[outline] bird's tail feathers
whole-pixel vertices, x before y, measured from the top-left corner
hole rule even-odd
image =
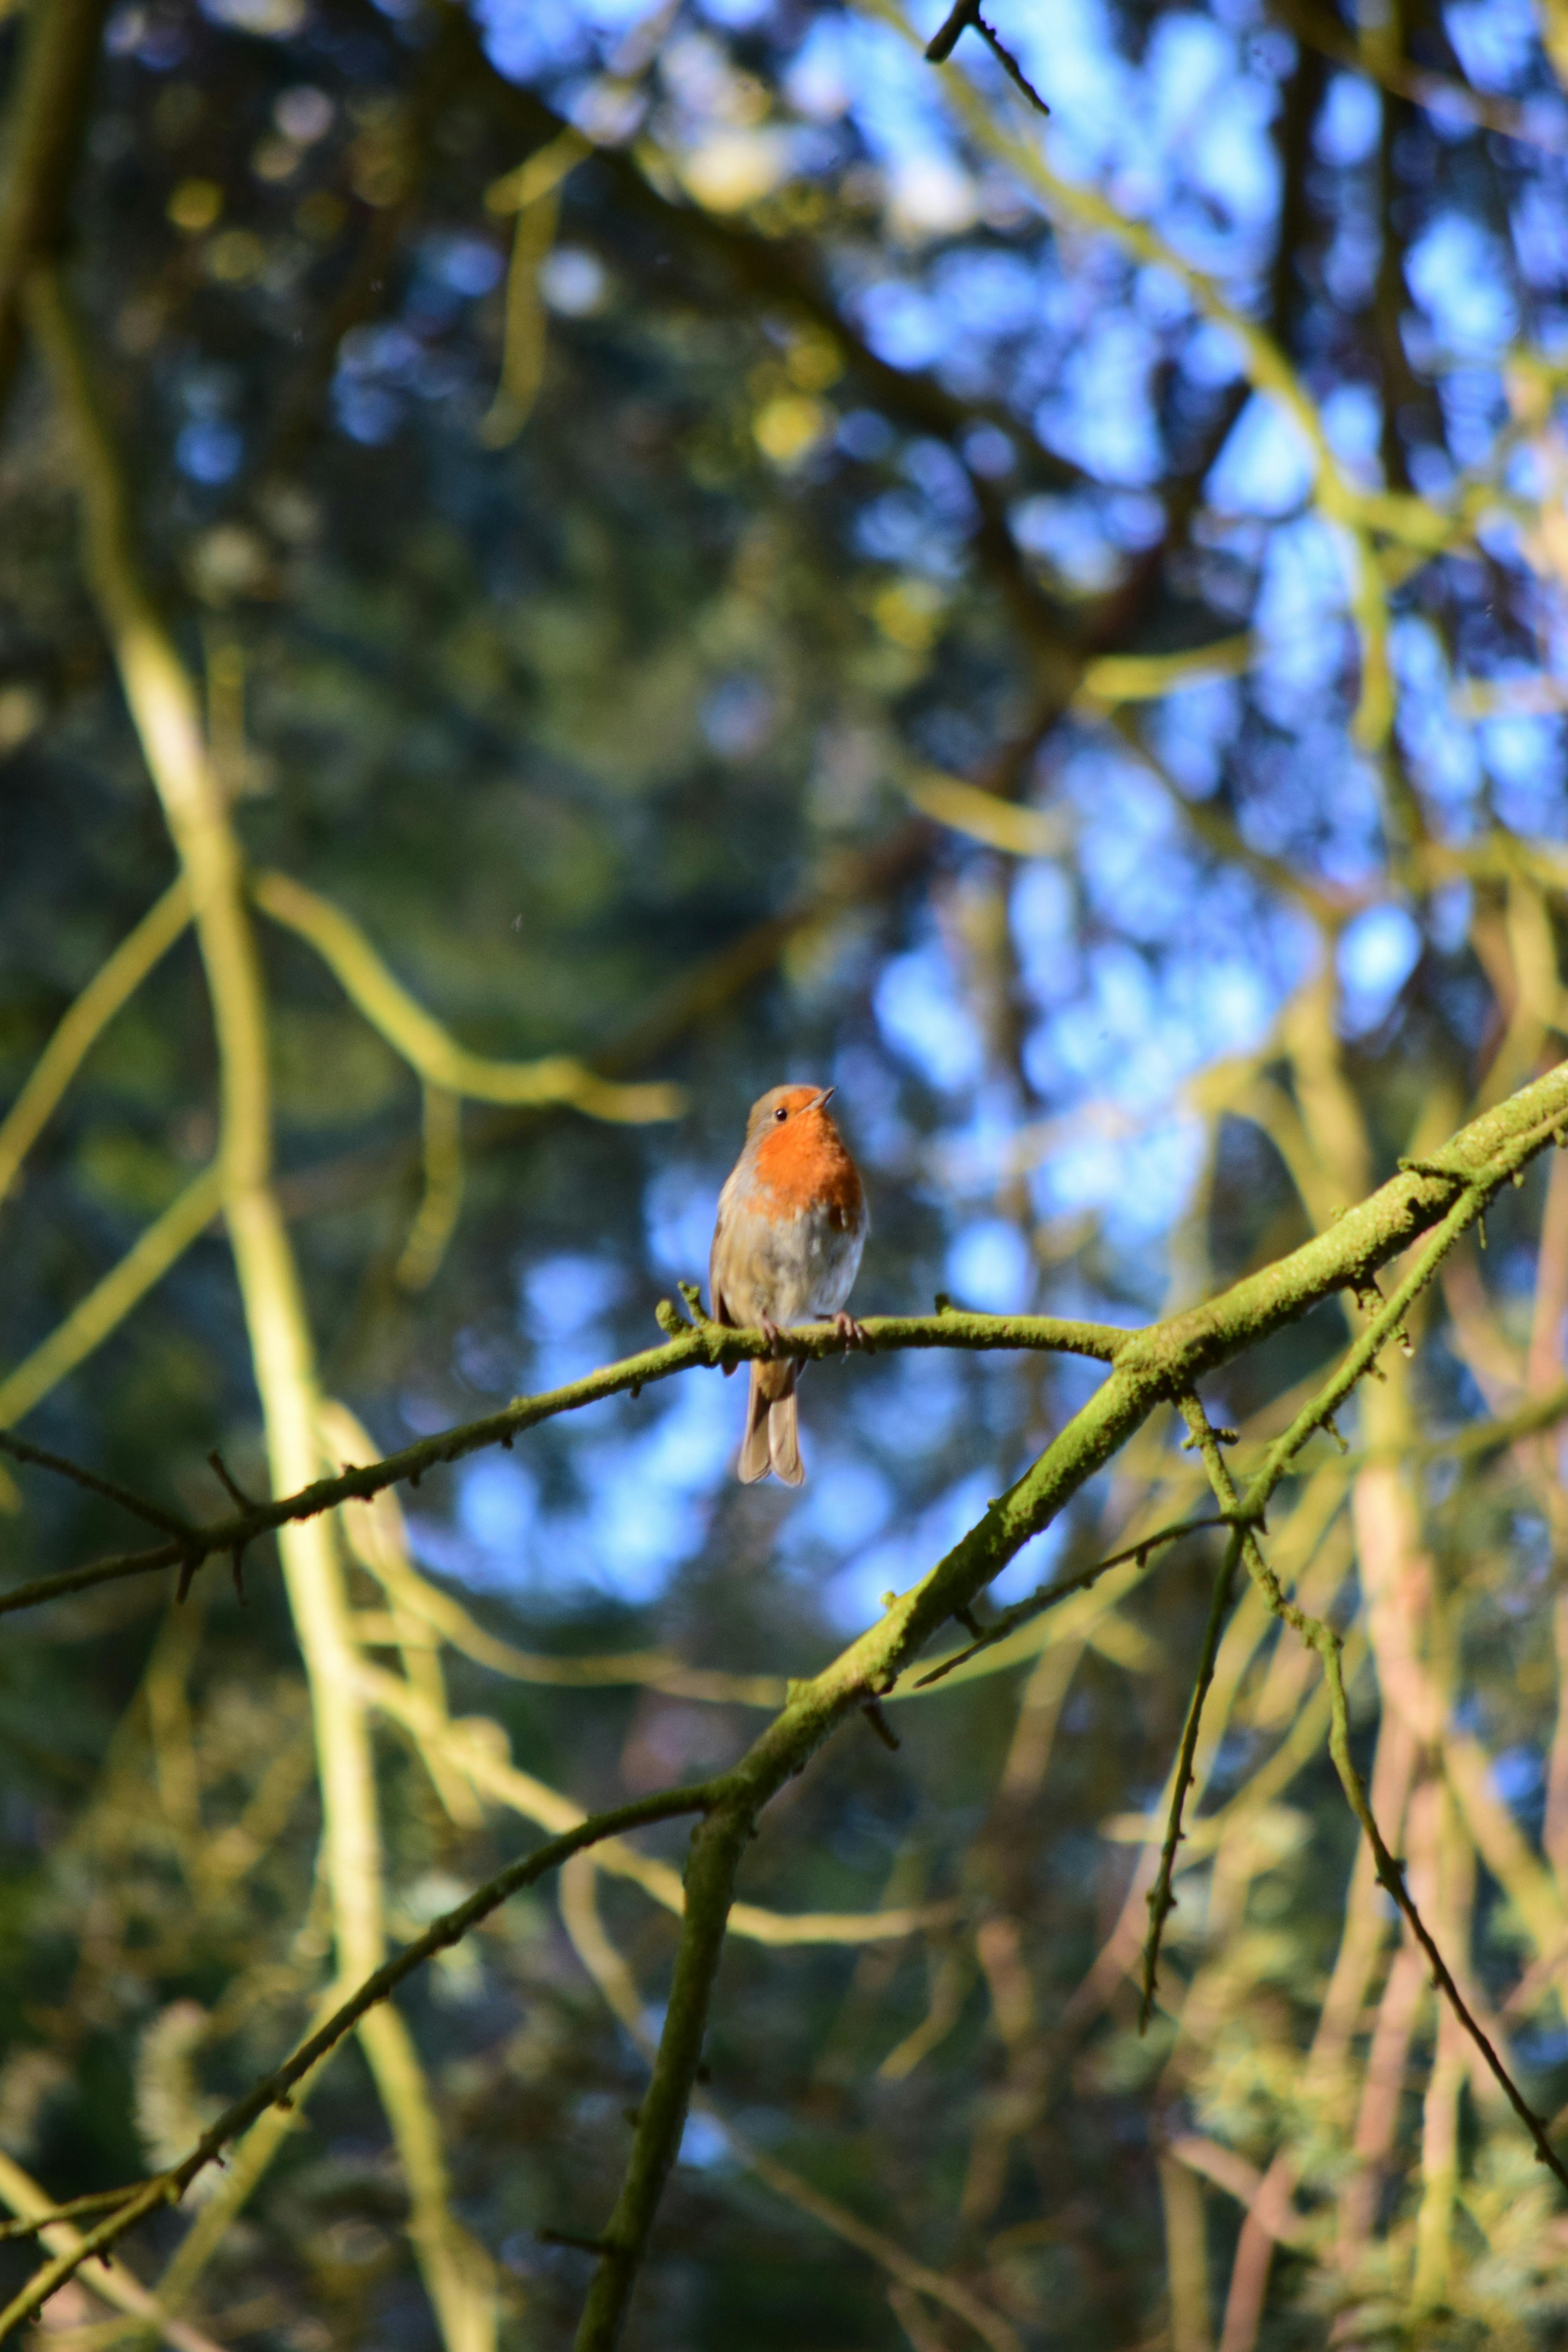
[[[738,1466],[740,1479],[747,1484],[759,1482],[772,1470],[784,1484],[797,1486],[804,1481],[805,1472],[799,1451],[795,1387],[798,1366],[794,1360],[776,1362],[752,1361],[746,1429]]]

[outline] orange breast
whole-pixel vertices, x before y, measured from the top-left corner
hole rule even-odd
[[[854,1230],[863,1213],[863,1192],[858,1170],[830,1121],[821,1118],[795,1121],[763,1137],[756,1154],[756,1174],[760,1186],[772,1195],[771,1209],[773,1215],[795,1215],[814,1208],[826,1212],[832,1224],[841,1230]]]

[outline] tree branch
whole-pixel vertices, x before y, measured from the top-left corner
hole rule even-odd
[[[295,931],[316,950],[362,1014],[429,1085],[471,1099],[514,1105],[567,1104],[603,1120],[636,1122],[673,1118],[685,1108],[685,1090],[665,1084],[616,1085],[601,1077],[573,1055],[554,1055],[530,1061],[500,1060],[461,1048],[442,1025],[404,989],[354,923],[332,903],[280,872],[254,875],[250,886],[255,903],[277,922]]]
[[[26,1157],[93,1043],[184,929],[190,919],[189,892],[183,877],[176,880],[106,960],[67,1012],[0,1125],[0,1202],[5,1198]]]
[[[664,2095],[656,2109],[645,2105],[574,2351],[610,2352],[618,2342],[659,2189],[672,2161],[700,2053],[700,2030],[716,1974],[737,1860],[768,1800],[805,1764],[846,1715],[887,1692],[944,1619],[962,1611],[1032,1537],[1040,1532],[1159,1403],[1190,1391],[1197,1371],[1225,1360],[1341,1288],[1354,1286],[1363,1255],[1382,1264],[1434,1224],[1439,1229],[1412,1280],[1429,1279],[1442,1255],[1494,1191],[1549,1142],[1568,1117],[1568,1066],[1563,1066],[1460,1132],[1434,1163],[1408,1169],[1288,1259],[1237,1284],[1220,1298],[1126,1340],[1101,1388],[1035,1464],[908,1595],[792,1699],[723,1782],[726,1797],[705,1823],[705,1865],[699,1896],[689,1901],[677,1970],[682,2001],[671,2003],[658,2057]],[[1243,1555],[1277,1612],[1310,1640],[1317,1632],[1338,1675],[1338,1638],[1286,1601],[1247,1528]],[[1401,1324],[1408,1281],[1349,1354],[1357,1376]],[[1341,1388],[1339,1375],[1288,1432],[1322,1425]],[[1250,1516],[1257,1481],[1243,1502],[1230,1490],[1220,1498],[1225,1511]],[[1515,2091],[1511,2096],[1554,2166],[1542,2129]],[[1278,1481],[1286,1459],[1282,1441],[1270,1450],[1264,1469]]]
[[[715,1782],[661,1791],[588,1820],[508,1866],[371,1975],[284,2063],[224,2111],[178,2165],[128,2191],[111,2193],[125,2200],[71,2250],[42,2268],[0,2314],[0,2341],[26,2318],[88,2258],[102,2252],[160,2204],[176,2202],[197,2175],[271,2105],[288,2106],[292,2087],[373,2009],[434,1955],[454,1945],[506,1900],[588,1846],[639,1827],[707,1810],[715,1801]],[[71,2210],[80,2212],[86,2200],[77,2200]]]
[[[110,0],[32,0],[8,115],[10,167],[0,213],[0,413],[9,396],[22,347],[25,291],[27,276],[37,263],[57,257],[65,242],[70,197],[89,117],[94,77]]]
[[[786,1329],[773,1344],[760,1331],[737,1330],[708,1321],[694,1327],[668,1307],[679,1336],[664,1346],[622,1360],[552,1391],[517,1400],[500,1412],[422,1440],[391,1456],[323,1478],[283,1499],[258,1501],[219,1521],[197,1525],[167,1545],[93,1562],[0,1594],[0,1616],[113,1580],[174,1565],[191,1570],[216,1554],[229,1554],[262,1536],[353,1500],[365,1500],[404,1480],[416,1486],[426,1471],[494,1444],[509,1446],[520,1431],[614,1394],[631,1392],[698,1365],[722,1366],[783,1354],[806,1360],[842,1357],[844,1338],[832,1324]],[[985,1351],[1036,1348],[1110,1360],[1128,1335],[1116,1328],[1047,1318],[1003,1318],[952,1310],[925,1318],[872,1318],[862,1326],[873,1348],[945,1348]]]

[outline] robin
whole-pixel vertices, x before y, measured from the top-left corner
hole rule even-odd
[[[731,1328],[758,1328],[775,1344],[783,1325],[832,1316],[848,1344],[862,1343],[860,1326],[843,1308],[858,1270],[868,1226],[861,1178],[826,1108],[835,1088],[780,1085],[763,1095],[750,1110],[744,1148],[721,1194],[710,1268],[713,1317]],[[754,1484],[772,1471],[789,1486],[802,1483],[805,1475],[799,1452],[795,1390],[800,1366],[796,1360],[752,1360],[746,1431],[738,1466],[741,1480]]]

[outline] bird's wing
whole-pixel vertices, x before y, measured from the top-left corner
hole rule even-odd
[[[724,1246],[728,1234],[730,1182],[727,1181],[720,1198],[710,1260],[710,1310],[713,1319],[721,1325],[735,1328],[734,1319],[721,1287],[721,1268]]]

